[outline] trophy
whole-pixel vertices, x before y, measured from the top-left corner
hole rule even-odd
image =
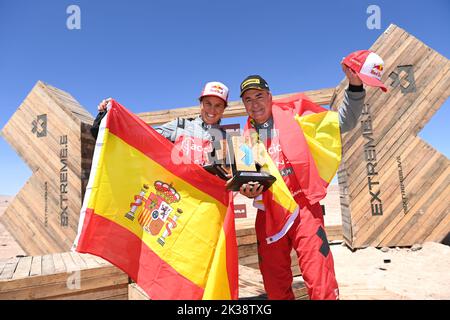
[[[224,180],[229,180],[229,168],[227,168],[225,158],[226,160],[226,150],[224,142],[225,140],[221,140],[217,140],[213,141],[213,148],[211,153],[208,153],[208,163],[203,165],[203,168],[210,173],[215,175]]]
[[[268,173],[261,170],[265,160],[261,157],[261,153],[254,150],[252,141],[250,137],[242,136],[238,134],[230,134],[227,138],[227,161],[231,166],[231,171],[232,179],[227,182],[227,189],[234,191],[238,191],[242,185],[251,182],[257,182],[261,185],[263,185],[263,191],[267,190],[275,182],[276,178]]]

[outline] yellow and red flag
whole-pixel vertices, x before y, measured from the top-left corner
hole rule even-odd
[[[278,131],[281,148],[294,169],[295,176],[306,199],[312,204],[316,203],[325,197],[328,185],[336,174],[341,158],[341,143],[338,113],[324,108],[314,103],[301,94],[291,96],[273,101],[272,110],[275,126]]]
[[[143,121],[115,101],[111,101],[108,113],[101,123],[96,145],[90,177],[81,212],[78,233],[73,249],[82,253],[90,253],[104,258],[124,271],[153,299],[238,299],[238,262],[233,210],[229,195],[222,180],[208,173],[200,165],[177,161],[182,150],[160,135]]]

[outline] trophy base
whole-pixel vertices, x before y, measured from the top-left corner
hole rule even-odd
[[[216,175],[222,179],[224,180],[228,180],[227,175],[228,173],[223,169],[221,165],[213,164],[207,164],[209,165],[204,165],[203,168],[210,173]]]
[[[251,182],[258,182],[259,184],[264,186],[262,191],[266,191],[275,181],[277,179],[273,176],[265,172],[258,172],[238,171],[233,177],[227,185],[227,189],[234,191],[239,191],[242,185]]]

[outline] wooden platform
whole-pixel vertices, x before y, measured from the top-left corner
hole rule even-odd
[[[40,256],[30,256],[0,261],[0,300],[55,299],[88,300],[128,300],[128,276],[120,270],[104,260],[93,255],[67,252],[65,253]]]

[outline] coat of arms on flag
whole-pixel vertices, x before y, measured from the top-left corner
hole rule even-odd
[[[162,246],[164,246],[166,237],[169,237],[172,233],[172,229],[176,228],[177,224],[176,222],[183,212],[182,208],[177,205],[181,198],[174,188],[167,184],[161,181],[155,181],[154,186],[156,192],[150,192],[148,196],[147,193],[149,186],[145,183],[139,194],[134,196],[135,201],[130,204],[130,211],[126,213],[125,217],[133,221],[136,215],[139,223],[143,228],[144,231],[154,236],[160,235],[161,230],[164,230],[160,237],[157,238],[157,242]]]

